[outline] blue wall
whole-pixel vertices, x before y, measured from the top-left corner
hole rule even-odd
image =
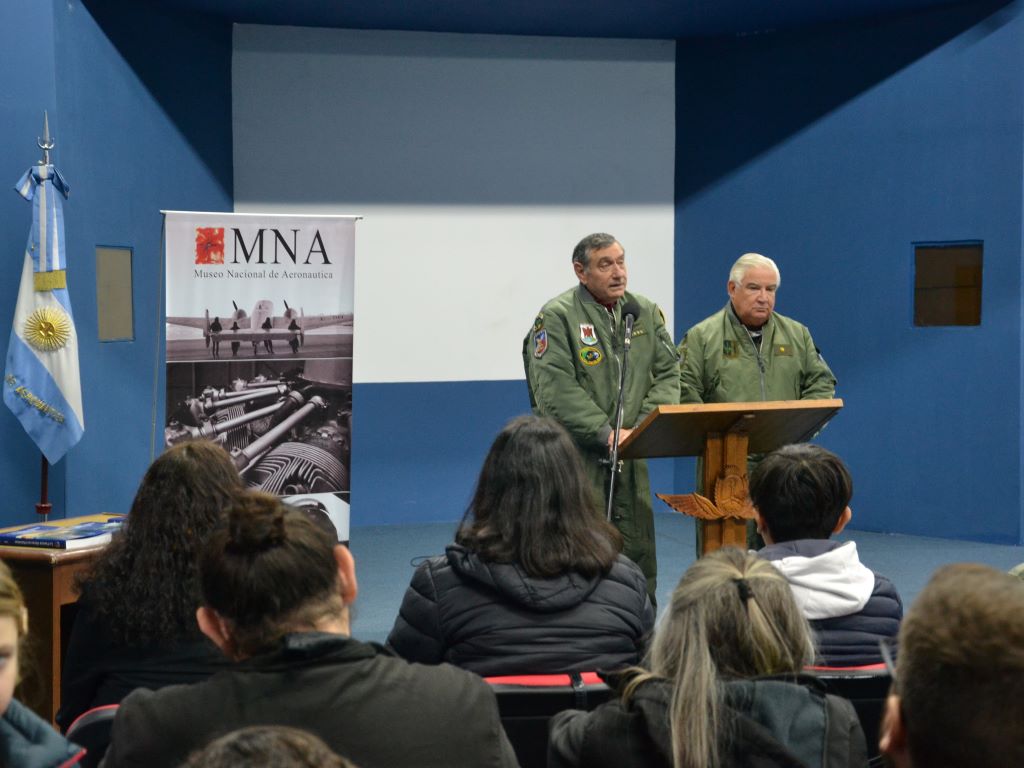
[[[163,393],[161,302],[153,300],[161,292],[160,209],[231,210],[230,61],[230,26],[192,15],[186,18],[149,9],[137,2],[55,2],[4,4],[0,14],[0,37],[5,61],[27,54],[28,29],[43,29],[32,37],[33,52],[44,60],[40,72],[23,78],[24,68],[5,64],[1,81],[18,95],[17,119],[6,125],[0,156],[13,181],[38,156],[32,142],[40,131],[42,110],[48,108],[58,144],[53,158],[72,188],[65,210],[69,281],[79,340],[86,431],[82,442],[58,466],[53,491],[62,491],[65,471],[70,505],[56,504],[56,515],[126,510],[149,459],[154,392]],[[94,247],[99,244],[133,247],[135,341],[100,344],[97,335]],[[36,450],[4,407],[0,429],[5,444],[2,474],[7,502],[0,514],[0,525],[29,520],[38,485]],[[27,205],[15,206],[5,196],[1,234],[7,252],[17,248],[19,266],[30,219]],[[8,269],[0,282],[1,306],[13,308],[17,271]],[[162,394],[155,407],[162,414]]]
[[[0,140],[0,258],[4,267],[0,272],[0,345],[5,359],[27,239],[32,219],[31,205],[13,191],[13,187],[25,170],[41,158],[35,139],[42,134],[44,109],[48,111],[52,134],[60,137],[63,133],[56,105],[53,11],[50,3],[37,0],[9,0],[0,5]],[[0,511],[0,523],[32,519],[35,502],[39,499],[40,454],[7,407],[0,404],[0,486],[5,492],[5,502]],[[58,512],[64,508],[64,467],[62,462],[50,472],[51,501]]]
[[[461,517],[472,495],[482,462],[495,436],[509,419],[531,411],[525,381],[476,382],[451,383],[356,384],[353,393],[352,526],[417,522],[453,521]],[[652,492],[673,493],[673,464],[668,459],[649,462]],[[654,499],[656,511],[667,511],[663,503]]]
[[[821,438],[849,461],[856,481],[856,526],[1012,543],[1021,542],[1021,244],[1024,32],[1018,4],[1000,13],[978,4],[888,21],[806,31],[679,43],[677,70],[677,246],[676,329],[684,329],[723,304],[726,268],[742,250],[760,250],[780,260],[784,277],[778,310],[807,322],[838,376],[847,407]],[[45,107],[59,142],[55,159],[73,187],[67,211],[71,289],[80,339],[87,428],[85,440],[54,473],[59,515],[65,474],[73,514],[125,508],[150,455],[150,415],[162,413],[161,391],[159,208],[231,209],[230,27],[195,15],[171,15],[128,0],[11,0],[0,7],[0,82],[4,86],[0,164],[12,183],[38,155],[33,143]],[[505,419],[527,408],[521,381],[357,386],[353,523],[454,519],[462,511],[487,444]],[[982,327],[914,329],[911,324],[912,242],[977,239],[986,244]],[[101,345],[96,339],[94,248],[98,244],[134,247],[136,341]],[[37,491],[37,453],[5,408],[0,410],[0,479],[7,494],[0,524],[27,520]],[[28,227],[28,205],[12,194],[0,197],[0,243],[15,265],[0,277],[0,305],[13,311],[15,279]],[[678,462],[676,488],[692,488],[692,462]],[[665,489],[672,464],[658,462],[652,484]],[[22,65],[29,30],[37,68]]]
[[[853,527],[1009,543],[1021,543],[1020,455],[1022,92],[1022,18],[1017,5],[1001,12],[975,7],[935,11],[881,24],[856,24],[810,32],[679,43],[677,63],[677,328],[685,329],[724,304],[727,268],[742,251],[760,251],[779,261],[783,279],[776,309],[806,323],[836,374],[846,406],[819,440],[848,460],[856,484]],[[971,328],[913,328],[912,323],[912,242],[970,239],[984,240],[983,325]]]

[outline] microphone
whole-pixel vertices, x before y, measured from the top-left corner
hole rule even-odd
[[[640,313],[640,308],[635,299],[632,299],[623,306],[622,315],[625,323],[624,346],[628,348],[631,344],[631,339],[634,323]]]
[[[606,515],[606,520],[611,521],[612,517],[616,477],[619,470],[618,452],[619,444],[619,434],[622,427],[624,390],[628,361],[628,354],[630,347],[634,323],[640,313],[640,307],[635,299],[631,299],[623,306],[622,315],[625,325],[623,354],[621,363],[615,415],[613,422],[613,437],[610,454],[609,463],[611,470],[608,488]]]

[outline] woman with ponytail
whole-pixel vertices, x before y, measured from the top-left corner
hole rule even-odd
[[[283,505],[276,497],[250,491],[239,496],[226,513],[225,525],[209,537],[199,562],[202,603],[195,614],[200,628],[234,664],[201,683],[133,693],[118,708],[105,768],[179,766],[192,752],[225,733],[251,725],[279,725],[305,729],[322,739],[333,751],[364,767],[515,766],[515,756],[500,724],[494,694],[479,677],[447,665],[428,667],[410,664],[373,645],[350,638],[350,607],[358,593],[352,554],[304,511]]]
[[[655,633],[644,669],[634,668],[618,678],[620,697],[590,713],[564,712],[552,720],[549,764],[552,768],[618,766],[624,765],[665,768],[699,768],[827,766],[837,768],[867,765],[865,738],[850,702],[822,693],[801,671],[814,658],[810,630],[794,600],[787,582],[769,562],[734,548],[724,548],[699,559],[685,572]]]

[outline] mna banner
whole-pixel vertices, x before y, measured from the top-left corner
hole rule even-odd
[[[338,532],[339,542],[349,539],[352,396],[354,237],[356,217],[186,212],[165,212],[167,404],[165,446],[193,439],[211,439],[228,449],[247,486],[282,496],[288,503],[326,514]]]

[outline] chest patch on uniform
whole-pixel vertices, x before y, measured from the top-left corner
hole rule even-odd
[[[579,358],[582,363],[587,366],[593,366],[602,362],[603,358],[602,352],[597,348],[593,346],[583,346],[579,352]]]
[[[594,345],[598,343],[598,339],[594,325],[587,323],[580,323],[580,339],[583,344],[588,345]]]
[[[548,339],[546,330],[540,329],[534,336],[534,349],[533,353],[535,358],[542,358],[548,347]]]
[[[793,349],[792,345],[786,344],[774,344],[774,354],[778,356],[793,356]]]
[[[737,344],[732,339],[725,339],[723,343],[722,353],[725,358],[736,358],[739,354],[739,349]]]

